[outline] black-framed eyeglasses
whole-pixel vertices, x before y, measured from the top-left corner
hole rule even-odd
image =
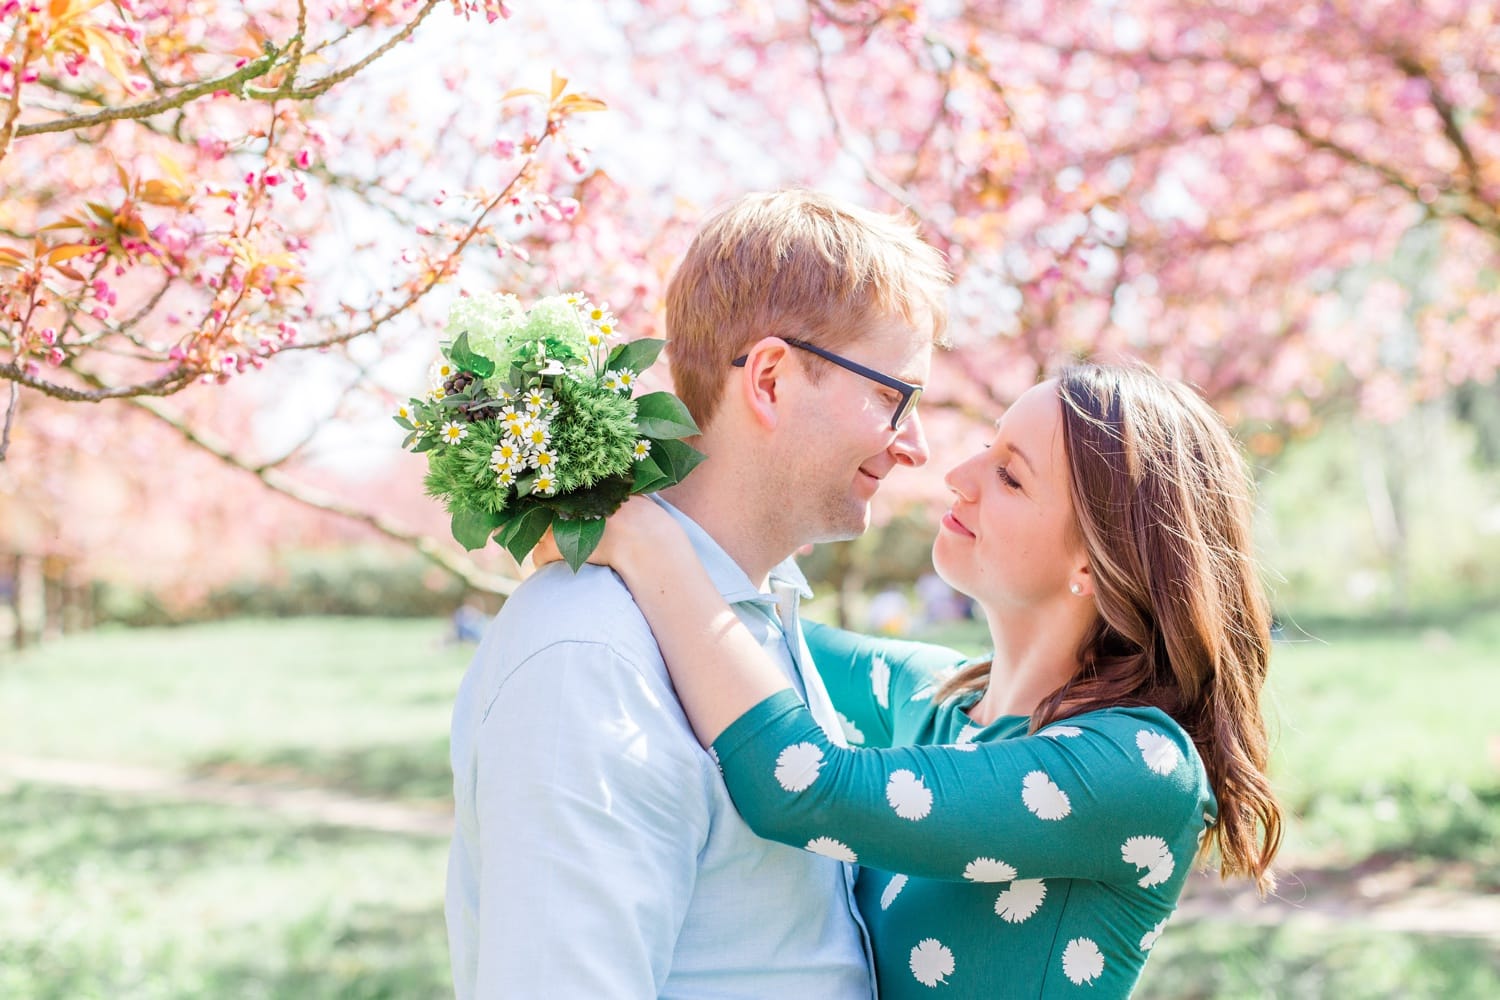
[[[890,426],[893,431],[898,430],[915,410],[923,392],[923,387],[903,381],[802,340],[791,338],[782,338],[790,346],[812,353],[838,366],[901,393],[892,416]],[[748,355],[742,355],[731,362],[733,366],[742,367],[746,364]]]

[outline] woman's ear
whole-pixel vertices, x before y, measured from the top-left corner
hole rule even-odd
[[[789,345],[781,338],[772,336],[761,339],[746,352],[746,359],[738,383],[740,396],[754,422],[768,430],[775,428],[779,420],[779,408],[783,387],[780,383],[787,373],[790,351]]]
[[[1083,563],[1074,570],[1069,579],[1068,589],[1073,596],[1093,598],[1095,594],[1094,578],[1087,563]]]

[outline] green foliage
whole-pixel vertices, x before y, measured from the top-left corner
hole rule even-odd
[[[508,491],[497,486],[490,456],[503,435],[503,428],[498,422],[476,421],[466,425],[468,433],[464,439],[453,444],[441,445],[428,452],[429,469],[424,483],[426,494],[441,499],[450,514],[465,510],[496,514],[506,509]]]
[[[380,546],[353,546],[340,548],[291,551],[281,554],[270,573],[244,578],[215,588],[201,598],[168,601],[149,591],[104,583],[95,588],[98,620],[133,626],[177,624],[254,616],[277,618],[332,615],[396,617],[430,617],[450,614],[464,599],[466,589],[460,580],[435,569],[428,561],[408,551]]]
[[[564,494],[591,487],[600,481],[624,475],[631,470],[633,448],[639,436],[635,426],[636,402],[624,394],[602,389],[595,379],[558,379],[555,389],[559,412],[553,423],[553,444],[559,456],[558,492]]]

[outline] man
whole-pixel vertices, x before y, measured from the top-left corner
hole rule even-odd
[[[841,862],[758,839],[744,826],[676,701],[658,648],[624,585],[609,570],[587,565],[576,575],[559,563],[535,574],[510,598],[488,631],[460,688],[453,720],[452,749],[457,817],[448,878],[447,921],[458,998],[757,998],[868,1000],[874,989],[863,929],[852,902],[852,869]],[[802,645],[796,605],[809,591],[789,556],[804,543],[854,537],[868,526],[870,500],[895,466],[923,464],[928,450],[914,406],[944,324],[947,277],[940,257],[909,225],[805,191],[745,196],[707,221],[668,289],[666,323],[674,386],[704,432],[696,443],[709,459],[661,499],[684,524],[721,593],[783,667],[831,736],[838,739],[837,717]]]

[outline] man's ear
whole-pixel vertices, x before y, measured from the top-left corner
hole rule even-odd
[[[754,422],[768,430],[775,428],[778,422],[784,386],[780,382],[786,377],[790,363],[790,347],[779,337],[769,336],[755,343],[746,353],[746,360],[737,380],[739,394]]]

